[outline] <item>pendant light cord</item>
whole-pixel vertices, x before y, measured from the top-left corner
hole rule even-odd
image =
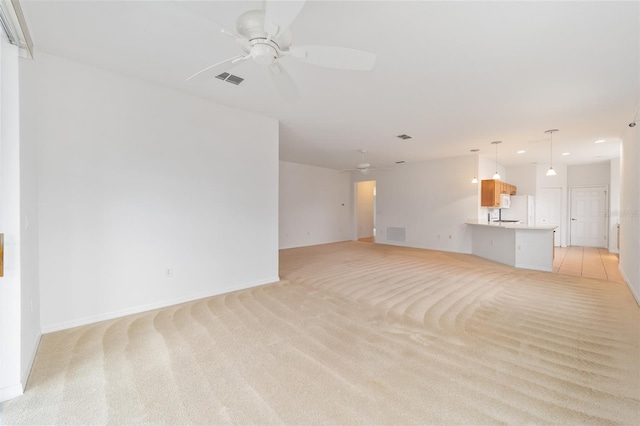
[[[550,166],[548,171],[547,172],[547,176],[553,176],[557,174],[553,168],[553,133],[558,131],[558,129],[551,129],[544,132],[550,135]]]
[[[552,168],[552,159],[553,141],[553,136],[552,138],[553,132],[550,132],[550,168]]]

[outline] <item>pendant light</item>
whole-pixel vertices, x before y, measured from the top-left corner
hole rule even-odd
[[[478,154],[479,149],[471,149],[470,151],[475,154],[474,159],[474,171],[473,178],[471,182],[473,184],[477,184],[478,182],[476,169],[477,167]]]
[[[552,147],[553,149],[552,142],[552,136],[553,132],[555,132],[560,131],[557,129],[551,129],[544,132],[550,134],[550,165],[549,169],[546,173],[546,176],[554,176],[557,174],[552,165]]]
[[[503,142],[499,141],[494,141],[490,143],[493,144],[494,144],[496,148],[496,161],[495,159],[496,166],[496,170],[494,176],[493,174],[493,179],[499,179],[501,178],[498,172],[498,144],[500,144]]]

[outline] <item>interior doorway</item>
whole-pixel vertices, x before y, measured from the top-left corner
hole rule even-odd
[[[554,234],[554,246],[558,248],[561,244],[562,226],[562,188],[556,187],[552,187],[550,188],[541,188],[538,192],[538,199],[536,215],[536,223],[541,226],[544,225],[557,226],[556,231]]]
[[[376,202],[376,181],[363,181],[361,182],[356,182],[356,186],[355,190],[356,196],[355,222],[356,240],[366,242],[375,242],[376,228],[375,218]]]
[[[591,187],[572,187],[570,190],[570,246],[596,247],[607,248],[607,217],[606,213],[607,203],[607,186],[593,186]]]

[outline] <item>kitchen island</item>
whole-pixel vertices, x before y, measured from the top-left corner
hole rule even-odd
[[[481,257],[494,261],[519,268],[531,269],[545,271],[552,271],[554,245],[553,231],[558,226],[529,226],[516,223],[493,222],[489,223],[470,219],[467,223],[472,229],[472,254]]]

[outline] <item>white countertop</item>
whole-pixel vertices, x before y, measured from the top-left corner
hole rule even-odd
[[[525,225],[520,223],[502,222],[494,222],[488,223],[485,221],[480,221],[476,219],[468,219],[466,224],[478,226],[490,227],[499,228],[514,229],[531,230],[553,230],[559,227],[554,225],[546,226],[533,226]]]

